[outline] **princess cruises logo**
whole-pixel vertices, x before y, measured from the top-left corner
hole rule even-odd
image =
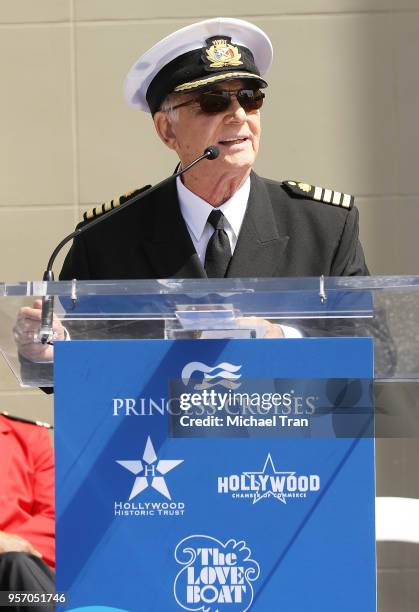
[[[189,383],[191,378],[195,379],[202,376],[202,382],[193,385],[195,390],[205,390],[217,385],[234,390],[240,386],[239,380],[242,376],[238,373],[242,366],[240,365],[235,365],[228,362],[223,362],[213,367],[208,366],[205,363],[193,361],[185,365],[181,374],[182,382],[186,387]],[[198,375],[191,376],[197,371]]]

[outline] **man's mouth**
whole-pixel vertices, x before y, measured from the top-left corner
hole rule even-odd
[[[239,144],[244,142],[248,140],[248,137],[231,137],[233,138],[229,138],[222,140],[220,140],[218,144],[224,145],[228,145]]]

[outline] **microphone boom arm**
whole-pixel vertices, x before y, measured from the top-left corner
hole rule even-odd
[[[105,220],[148,195],[167,183],[175,179],[189,170],[204,159],[212,160],[217,158],[219,154],[219,149],[215,146],[208,146],[201,156],[194,160],[183,169],[182,168],[162,181],[131,198],[116,208],[107,211],[104,215],[90,221],[85,225],[75,230],[64,238],[57,246],[52,253],[48,262],[47,268],[43,275],[43,281],[54,281],[53,267],[56,257],[63,247],[67,243],[93,227],[97,224]],[[41,326],[38,335],[38,340],[43,344],[51,343],[53,336],[53,318],[54,296],[45,295],[42,302]]]

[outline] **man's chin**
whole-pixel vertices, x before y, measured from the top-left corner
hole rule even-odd
[[[238,154],[230,153],[223,156],[220,162],[231,168],[241,169],[243,170],[250,169],[253,165],[255,161],[255,156],[247,154]]]

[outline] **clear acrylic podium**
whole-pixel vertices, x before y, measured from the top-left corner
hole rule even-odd
[[[199,331],[206,330],[204,337],[226,337],[226,330],[237,328],[237,318],[241,318],[241,326],[246,327],[243,317],[258,317],[301,330],[301,336],[373,336],[375,343],[375,380],[380,381],[419,382],[419,277],[346,277],[342,278],[182,279],[117,281],[81,281],[0,283],[0,348],[4,357],[21,384],[36,387],[53,386],[52,369],[41,370],[38,364],[25,364],[24,379],[13,331],[19,307],[32,305],[34,299],[49,295],[55,297],[55,314],[69,330],[69,339],[145,338],[182,337],[182,332],[189,332],[188,337],[202,337]],[[254,337],[261,333],[253,329]]]

